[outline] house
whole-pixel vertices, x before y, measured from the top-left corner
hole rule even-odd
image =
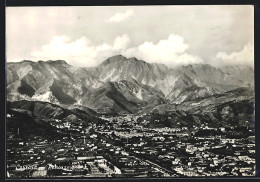
[[[28,149],[28,153],[32,153],[30,154],[34,153],[34,149],[30,149],[29,151]]]
[[[174,165],[178,165],[180,163],[180,159],[179,158],[175,158],[174,162],[173,160],[172,163]]]
[[[221,138],[220,140],[221,144],[231,143],[234,144],[235,143],[235,139],[231,139]]]
[[[255,150],[248,150],[249,153],[254,154],[255,152]]]
[[[243,167],[245,168],[240,168],[239,172],[240,171],[242,173],[248,172],[252,171],[252,168],[250,167]]]
[[[24,145],[24,142],[19,142],[19,145]]]
[[[238,156],[238,158],[240,161],[244,161],[248,163],[255,163],[255,160],[251,158],[248,156]]]
[[[125,152],[126,151],[121,151],[121,154],[127,156],[129,156],[129,153]]]
[[[225,132],[225,128],[221,127],[220,130],[221,132]]]

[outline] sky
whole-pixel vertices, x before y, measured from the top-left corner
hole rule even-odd
[[[228,65],[254,65],[254,7],[250,5],[198,5],[194,6],[188,5],[185,6],[88,6],[33,7],[7,7],[6,12],[6,56],[7,62],[18,62],[24,60],[30,60],[34,61],[43,60],[65,60],[68,64],[79,67],[88,67],[95,66],[111,56],[120,54],[128,58],[133,57],[143,60],[149,63],[161,63],[171,67],[182,65],[201,63],[210,64],[215,66]]]

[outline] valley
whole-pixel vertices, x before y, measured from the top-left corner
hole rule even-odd
[[[238,66],[217,68],[209,65],[201,64],[183,66],[176,68],[170,68],[160,64],[150,64],[135,58],[128,58],[118,55],[109,58],[96,67],[74,67],[61,60],[53,61],[25,61],[7,64],[7,116],[6,120],[7,132],[7,171],[11,178],[31,178],[58,177],[62,178],[111,177],[183,177],[206,176],[255,176],[255,101],[253,68],[246,66]]]

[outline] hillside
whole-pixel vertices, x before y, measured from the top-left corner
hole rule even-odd
[[[150,119],[155,115],[160,121],[164,123],[163,126],[171,127],[176,126],[201,127],[204,124],[213,127],[236,126],[248,126],[253,129],[255,125],[254,111],[255,109],[254,90],[249,88],[240,88],[238,89],[232,90],[221,94],[217,94],[206,98],[199,99],[192,101],[187,101],[180,104],[166,104],[160,105],[156,107],[151,111],[147,110],[142,112],[146,112]]]
[[[33,62],[28,60],[15,63],[7,63],[7,99],[10,101],[16,101],[23,100],[48,102],[68,108],[75,106],[87,107],[99,113],[135,113],[143,108],[155,106],[166,103],[181,103],[186,101],[190,101],[222,93],[241,87],[253,87],[254,73],[253,68],[246,66],[229,66],[218,68],[205,64],[197,64],[177,67],[173,69],[161,64],[150,64],[144,61],[133,58],[128,59],[120,55],[117,55],[104,60],[99,66],[86,68],[82,67],[73,67],[62,60]]]

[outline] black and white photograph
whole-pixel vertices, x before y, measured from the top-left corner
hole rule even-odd
[[[207,178],[218,177],[252,177],[256,175],[255,118],[254,28],[254,5],[141,5],[137,6],[42,6],[6,7],[6,157],[6,179],[27,179],[82,178],[87,179],[100,178],[104,179],[119,178],[186,178],[203,177]]]

